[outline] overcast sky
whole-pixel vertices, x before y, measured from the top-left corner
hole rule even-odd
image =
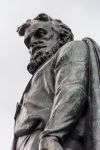
[[[60,19],[71,28],[74,34],[75,38],[75,40],[80,40],[85,37],[89,37],[93,38],[100,46],[100,0],[0,0],[0,22],[1,20],[0,27],[0,82],[0,118],[0,149],[5,150],[10,150],[13,137],[13,127],[14,121],[13,119],[17,102],[20,101],[21,97],[26,85],[28,82],[31,76],[27,71],[26,68],[29,61],[29,54],[27,49],[24,45],[23,40],[23,38],[18,36],[16,32],[17,27],[19,26],[28,19],[36,17],[39,13],[46,13],[50,15],[51,17],[55,18]]]

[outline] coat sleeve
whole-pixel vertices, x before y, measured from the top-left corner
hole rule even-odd
[[[48,150],[52,150],[50,149],[50,145],[56,145],[58,147],[57,142],[58,144],[57,140],[62,140],[65,135],[67,136],[80,118],[83,112],[85,105],[87,97],[88,81],[88,68],[89,62],[88,64],[89,57],[89,53],[85,44],[83,41],[73,41],[63,46],[58,55],[55,67],[55,94],[54,101],[51,113],[51,115],[45,128],[40,137],[40,149],[46,148],[49,146]],[[60,148],[55,148],[55,150],[57,149],[62,150],[61,146]]]

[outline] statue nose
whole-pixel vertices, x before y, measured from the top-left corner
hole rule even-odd
[[[32,54],[32,48],[30,48],[29,51],[30,54]]]

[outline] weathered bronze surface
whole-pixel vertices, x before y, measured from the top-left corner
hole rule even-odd
[[[23,94],[21,101],[17,105],[15,116],[14,138],[13,143],[12,150],[100,150],[100,101],[99,103],[100,95],[100,49],[96,42],[89,38],[85,38],[81,41],[74,41],[73,35],[70,28],[60,21],[61,20],[53,19],[45,14],[39,14],[36,18],[32,20],[28,20],[22,25],[17,30],[20,36],[24,36],[24,42],[28,49],[30,54],[30,62],[27,67],[28,71],[33,75],[29,82]]]

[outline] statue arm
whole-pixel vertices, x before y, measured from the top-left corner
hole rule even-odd
[[[62,142],[63,137],[68,135],[75,125],[80,118],[83,112],[87,98],[86,91],[87,93],[88,77],[88,60],[89,54],[87,49],[85,43],[80,41],[76,41],[76,42],[69,43],[64,47],[62,48],[61,52],[57,58],[57,61],[55,69],[55,92],[54,103],[52,108],[51,115],[45,128],[43,132],[41,133],[40,140],[39,150],[42,150],[46,148],[49,150],[53,149],[55,146],[55,150],[63,150],[63,149],[59,143]]]

